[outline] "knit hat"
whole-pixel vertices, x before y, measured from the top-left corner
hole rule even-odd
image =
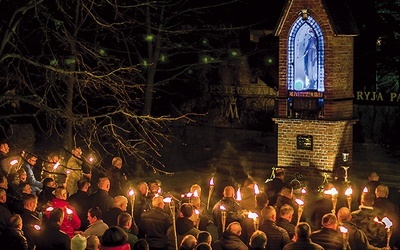
[[[86,237],[85,237],[80,234],[78,234],[71,238],[71,250],[82,250],[86,249],[87,244],[87,240]]]

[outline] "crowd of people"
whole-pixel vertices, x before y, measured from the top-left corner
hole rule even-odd
[[[388,187],[380,183],[378,174],[373,172],[364,187],[352,188],[363,191],[353,193],[353,199],[349,200],[345,192],[352,185],[339,170],[335,181],[325,183],[324,190],[315,193],[295,192],[293,185],[285,182],[285,169],[276,169],[274,178],[260,187],[253,178],[247,178],[240,189],[232,185],[224,186],[222,195],[215,204],[210,204],[210,198],[202,192],[202,187],[196,183],[188,187],[188,194],[178,198],[162,192],[158,182],[139,182],[130,194],[126,192],[127,178],[121,170],[123,160],[119,157],[113,157],[110,168],[105,170],[97,181],[93,183],[91,171],[85,170],[80,147],[72,150],[71,157],[65,166],[59,166],[59,156],[51,153],[44,164],[40,178],[36,176],[32,170],[36,163],[38,156],[30,153],[23,153],[23,163],[17,167],[3,166],[0,170],[0,244],[4,249],[43,250],[59,249],[72,250],[82,249],[127,250],[131,249],[150,250],[228,250],[331,249],[398,249],[400,239],[399,222],[399,205],[390,200]],[[7,143],[0,143],[1,162],[6,161],[10,149]]]

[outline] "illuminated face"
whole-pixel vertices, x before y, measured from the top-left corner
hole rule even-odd
[[[4,189],[8,189],[8,181],[6,177],[4,175],[3,177],[3,181],[4,182],[0,183],[0,187]]]
[[[4,143],[0,145],[0,152],[5,155],[8,154],[10,149],[8,144],[6,143]]]
[[[27,175],[25,171],[24,173],[20,174],[19,177],[21,181],[26,182],[27,180]]]
[[[36,164],[37,160],[37,158],[36,157],[32,157],[28,159],[27,162],[32,166],[34,166]]]
[[[116,161],[114,165],[116,168],[121,169],[122,167],[122,161]]]
[[[87,219],[89,223],[90,224],[91,224],[97,221],[96,217],[92,217],[89,212],[87,215]]]
[[[31,186],[28,184],[26,185],[25,185],[22,191],[23,193],[27,194],[31,194],[32,192]]]

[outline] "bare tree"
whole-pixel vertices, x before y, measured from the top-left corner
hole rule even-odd
[[[112,155],[118,153],[141,160],[155,171],[162,171],[157,167],[164,165],[156,159],[158,148],[168,141],[168,124],[175,121],[191,122],[191,114],[172,115],[167,113],[154,115],[152,109],[155,93],[159,93],[166,84],[183,79],[188,70],[195,67],[198,63],[197,55],[202,48],[197,47],[200,38],[198,28],[193,23],[203,27],[201,18],[207,9],[224,6],[237,1],[192,6],[189,1],[160,1],[60,0],[32,0],[26,3],[0,3],[3,7],[3,21],[0,28],[2,34],[0,51],[1,79],[3,87],[0,97],[0,107],[4,111],[0,118],[3,123],[14,123],[14,118],[27,118],[49,136],[56,135],[64,139],[62,146],[68,152],[78,141],[83,142],[90,148],[101,147],[101,152]],[[174,62],[165,64],[166,59]]]

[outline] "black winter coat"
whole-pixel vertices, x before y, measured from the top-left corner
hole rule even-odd
[[[170,226],[172,226],[172,220],[171,216],[162,209],[158,207],[154,207],[149,211],[142,213],[141,218],[141,223],[139,227],[140,229],[139,234],[139,238],[145,238],[151,248],[167,248],[168,244],[167,231]]]

